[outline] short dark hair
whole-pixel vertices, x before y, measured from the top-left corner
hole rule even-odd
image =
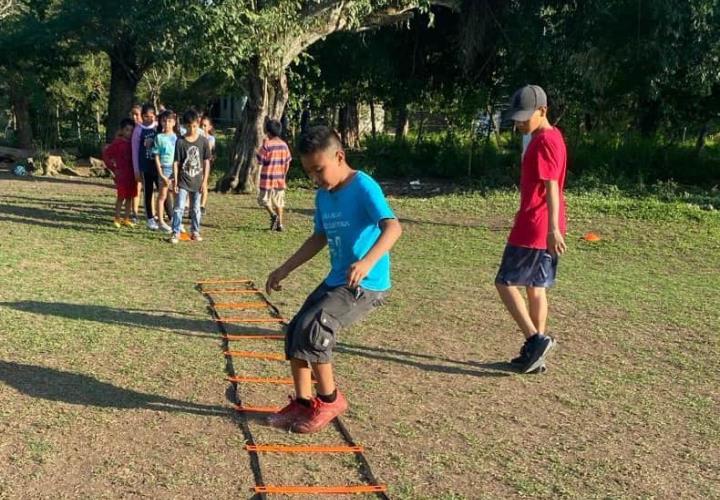
[[[160,121],[168,119],[176,119],[177,117],[176,113],[172,110],[171,109],[167,109],[161,113],[158,117],[158,121]]]
[[[141,112],[143,115],[151,111],[156,114],[156,110],[153,104],[147,103],[146,103],[142,105]]]
[[[195,109],[191,108],[192,109],[189,109],[183,113],[183,123],[187,125],[188,124],[199,120],[199,114]]]
[[[267,118],[265,122],[265,132],[270,135],[274,137],[280,137],[282,132],[282,127],[281,123],[277,120]]]
[[[331,148],[338,150],[343,150],[342,144],[336,132],[324,125],[312,126],[300,136],[297,147],[298,150],[301,155],[312,154],[318,152],[325,151]]]
[[[128,126],[135,126],[135,121],[132,119],[128,118],[124,118],[120,121],[119,126],[119,128],[122,129]]]

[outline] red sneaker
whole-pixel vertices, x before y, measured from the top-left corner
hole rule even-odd
[[[290,396],[287,397],[291,402],[279,411],[267,417],[267,422],[270,426],[282,428],[288,428],[297,420],[304,416],[306,416],[311,413],[311,408],[298,403],[296,399],[294,399]]]
[[[317,397],[312,400],[312,410],[297,420],[292,426],[292,430],[298,433],[312,433],[320,431],[338,416],[344,413],[348,407],[348,403],[342,393],[338,390],[335,402],[331,403],[326,403]]]

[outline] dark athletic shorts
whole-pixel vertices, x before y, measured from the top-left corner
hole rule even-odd
[[[553,286],[556,278],[558,262],[557,256],[552,256],[547,250],[519,247],[507,244],[505,248],[499,270],[494,283],[509,286],[518,286],[547,288]]]
[[[332,361],[332,353],[337,341],[337,335],[340,330],[364,318],[373,310],[383,304],[388,292],[376,292],[360,288],[353,290],[345,286],[337,287],[329,287],[324,282],[310,294],[301,308],[286,328],[285,341],[285,351],[287,359],[295,358],[305,360],[312,363],[328,363]]]

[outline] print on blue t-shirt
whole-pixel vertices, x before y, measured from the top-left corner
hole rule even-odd
[[[316,195],[315,232],[326,234],[330,254],[331,270],[325,281],[327,285],[333,287],[346,285],[348,268],[354,263],[363,258],[376,242],[381,233],[379,225],[381,220],[395,217],[384,196],[381,188],[371,177],[362,172],[357,172],[349,184],[334,192],[319,188]],[[384,291],[390,289],[390,256],[387,252],[375,264],[361,284],[363,288],[374,291]]]

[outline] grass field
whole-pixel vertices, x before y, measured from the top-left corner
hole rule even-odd
[[[720,213],[685,204],[608,194],[569,194],[569,253],[561,260],[558,286],[551,294],[551,329],[558,342],[545,375],[523,376],[510,372],[505,362],[518,351],[522,339],[496,297],[493,279],[517,201],[516,193],[406,195],[389,197],[406,230],[393,255],[394,289],[388,304],[367,321],[342,333],[337,365],[339,380],[352,405],[346,420],[382,482],[389,484],[392,499],[552,498],[720,498],[720,339]],[[211,196],[203,242],[172,246],[144,228],[117,230],[110,225],[114,192],[107,180],[15,179],[2,172],[0,182],[0,498],[249,498],[253,480],[239,425],[227,401],[217,331],[193,282],[204,277],[247,277],[260,282],[311,230],[312,193],[299,188],[289,193],[288,233],[273,234],[250,196]],[[361,481],[355,462],[344,458],[270,456],[262,458],[267,482],[329,484]],[[292,275],[274,302],[289,316],[327,270],[324,255]],[[321,436],[296,437],[251,423],[258,443],[337,441],[330,431]],[[247,388],[248,403],[283,403],[285,388]],[[239,372],[286,375],[284,364],[238,363]],[[585,243],[579,236],[592,229],[604,238],[597,244]],[[242,348],[268,350],[267,343]]]

